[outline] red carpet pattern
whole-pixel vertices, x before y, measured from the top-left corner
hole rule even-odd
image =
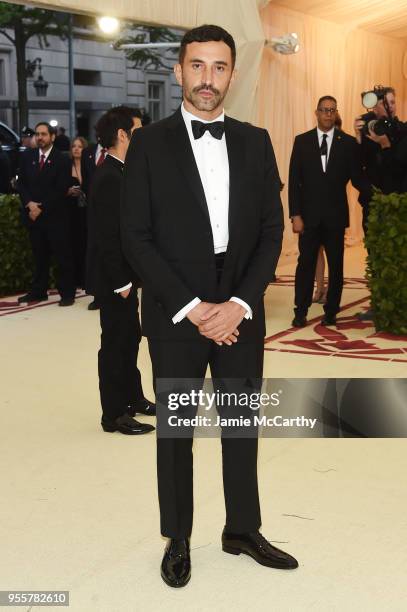
[[[369,359],[399,362],[407,362],[407,336],[398,336],[382,332],[376,332],[373,323],[369,321],[361,322],[356,317],[357,313],[368,309],[369,303],[369,295],[346,303],[346,299],[352,298],[348,291],[366,289],[366,283],[365,279],[345,278],[343,304],[341,310],[337,317],[337,325],[332,327],[325,327],[320,324],[321,315],[310,320],[305,328],[289,328],[266,338],[265,343],[265,350],[323,356],[359,359]],[[273,290],[283,287],[294,286],[294,276],[281,276],[273,286]]]
[[[38,308],[57,304],[60,300],[60,294],[55,290],[48,290],[48,301],[44,301],[21,305],[17,302],[19,295],[0,298],[0,316],[4,316]],[[82,290],[77,290],[75,299],[81,298],[86,296],[86,293]]]

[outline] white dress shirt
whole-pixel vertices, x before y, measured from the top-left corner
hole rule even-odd
[[[181,113],[185,123],[204,191],[211,225],[214,243],[214,254],[226,252],[229,239],[229,226],[228,222],[229,206],[229,165],[225,133],[220,140],[215,138],[207,130],[200,139],[194,139],[191,123],[193,119],[206,123],[224,121],[224,111],[217,117],[210,121],[203,120],[187,111],[182,103]],[[177,323],[183,320],[188,313],[202,301],[197,297],[179,311],[173,318],[173,323]],[[235,301],[246,309],[245,318],[252,318],[252,311],[249,305],[237,297],[231,297],[229,301]]]
[[[50,154],[52,150],[53,146],[51,146],[44,154],[40,148],[39,151],[39,162],[41,162],[41,158],[43,154],[44,156],[44,163],[46,163]]]
[[[330,130],[328,132],[324,132],[317,127],[317,128],[319,147],[321,147],[323,140],[323,135],[326,134],[327,136],[326,142],[327,146],[327,156],[322,155],[321,158],[322,167],[324,172],[326,172],[326,168],[328,161],[332,144],[334,132],[334,127]]]
[[[97,147],[95,153],[95,165],[97,165],[99,160],[99,158],[102,153],[103,148],[99,142],[97,145]],[[105,157],[107,154],[107,149],[105,149]]]

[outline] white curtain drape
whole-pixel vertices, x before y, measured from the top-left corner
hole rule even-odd
[[[405,117],[405,104],[406,82],[403,72],[403,63],[407,48],[405,41],[366,32],[360,29],[323,20],[270,3],[261,13],[266,39],[289,32],[298,32],[301,48],[299,54],[288,56],[280,55],[269,49],[264,50],[259,83],[257,122],[269,130],[275,149],[282,180],[287,186],[289,159],[295,135],[310,129],[316,125],[314,111],[319,97],[326,94],[335,96],[346,132],[353,134],[353,119],[363,112],[360,93],[376,84],[391,85],[397,89],[398,113],[401,118]],[[349,191],[350,214],[350,227],[347,233],[347,243],[352,244],[359,242],[362,236],[360,207],[357,202],[357,193],[353,189]],[[286,230],[283,250],[287,255],[296,251],[297,238],[292,234],[287,212],[287,189],[282,193],[286,214]]]

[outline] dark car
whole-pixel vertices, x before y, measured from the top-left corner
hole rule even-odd
[[[11,177],[15,177],[18,172],[19,160],[22,152],[26,150],[26,147],[21,144],[21,139],[12,129],[2,122],[0,122],[0,143],[1,151],[5,153],[10,163],[10,167]]]

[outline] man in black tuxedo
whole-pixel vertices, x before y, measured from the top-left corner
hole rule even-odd
[[[91,145],[83,150],[81,158],[82,188],[88,201],[89,200],[92,182],[97,167],[98,167],[104,163],[107,153],[107,149],[101,145],[98,135],[96,132],[97,144]],[[89,303],[88,310],[98,310],[100,306],[98,299],[95,297],[93,301]],[[87,293],[92,295],[91,291],[87,287]]]
[[[153,430],[153,426],[136,421],[133,416],[138,412],[149,415],[155,415],[155,405],[144,398],[140,372],[137,367],[137,359],[141,334],[138,310],[137,291],[139,280],[123,257],[120,240],[120,194],[125,156],[133,130],[141,127],[140,111],[124,107],[117,107],[110,110],[99,119],[97,126],[99,136],[107,152],[106,161],[95,171],[89,203],[89,221],[87,285],[93,294],[98,296],[100,304],[101,346],[98,356],[99,384],[102,409],[102,428],[106,431],[133,435],[147,433]]]
[[[134,133],[126,159],[122,199],[122,236],[125,255],[142,280],[142,329],[148,338],[156,392],[163,403],[159,388],[163,379],[171,380],[165,394],[179,389],[178,382],[190,379],[202,382],[209,363],[216,386],[227,386],[231,379],[243,379],[258,388],[262,377],[265,324],[263,296],[281,252],[283,222],[278,171],[270,139],[266,131],[224,116],[223,101],[233,77],[236,51],[232,36],[218,26],[201,26],[186,33],[181,43],[179,62],[175,68],[176,77],[183,89],[183,105],[174,115]],[[169,538],[161,566],[162,579],[171,587],[182,587],[188,582],[191,574],[189,544],[193,515],[192,437],[160,437],[160,430],[168,416],[165,408],[157,411],[157,443],[158,485],[162,535]],[[257,436],[239,438],[222,435],[223,471],[226,512],[226,525],[222,535],[223,551],[234,554],[247,553],[263,565],[287,569],[297,567],[296,560],[275,548],[258,532],[261,524],[257,482]]]
[[[17,187],[22,203],[22,214],[23,222],[28,229],[34,258],[35,270],[30,292],[19,299],[20,304],[46,300],[49,278],[50,257],[54,254],[57,264],[57,287],[61,297],[59,306],[71,306],[75,299],[74,265],[69,232],[69,211],[66,199],[71,173],[70,158],[65,156],[53,146],[55,135],[53,128],[47,123],[41,122],[34,128],[38,148],[25,151],[22,158]]]
[[[296,137],[291,157],[289,175],[289,212],[293,225],[293,231],[299,234],[299,255],[295,278],[295,316],[292,323],[294,327],[305,327],[307,312],[312,302],[316,263],[320,246],[324,246],[328,262],[329,276],[327,299],[324,309],[323,325],[335,325],[340,306],[343,284],[344,235],[349,222],[349,212],[346,191],[346,185],[350,179],[356,188],[360,188],[361,174],[361,167],[354,138],[334,127],[337,113],[337,101],[331,96],[325,96],[319,99],[316,112],[318,127]]]

